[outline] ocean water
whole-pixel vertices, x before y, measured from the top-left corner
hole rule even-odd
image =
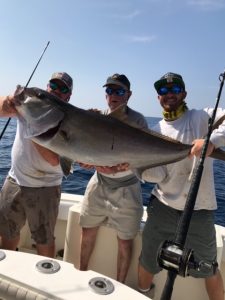
[[[215,185],[218,207],[217,211],[215,213],[215,223],[220,225],[225,226],[225,162],[216,160],[214,162],[214,169]],[[0,189],[8,172],[10,167],[11,151],[11,147],[14,139],[16,126],[16,120],[12,118],[10,122],[5,132],[5,133],[0,141]],[[67,179],[63,179],[62,188],[62,192],[83,195],[85,191],[86,186],[89,180],[93,173],[93,171],[89,171],[81,168],[77,165],[75,165],[74,172]],[[142,189],[143,205],[147,204],[153,185],[154,184],[148,183],[142,183]],[[147,119],[149,126],[153,125],[157,122],[158,118],[147,117]],[[0,119],[0,135],[5,125],[7,120],[8,119]]]

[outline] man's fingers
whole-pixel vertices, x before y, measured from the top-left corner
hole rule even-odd
[[[26,98],[24,91],[25,91],[25,88],[19,85],[18,84],[14,93],[14,101],[16,105],[20,105],[22,101],[24,101]]]

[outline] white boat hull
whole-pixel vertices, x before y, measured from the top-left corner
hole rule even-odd
[[[51,260],[49,261],[58,263],[61,269],[51,274],[41,273],[36,267],[39,262],[46,261],[46,257],[28,253],[11,251],[4,250],[6,257],[0,261],[0,299],[9,300],[23,299],[36,300],[52,299],[63,300],[73,300],[77,299],[82,300],[98,300],[102,298],[117,300],[127,299],[142,300],[146,299],[146,297],[132,289],[116,281],[93,271],[82,272],[74,268],[72,264],[63,261]],[[90,280],[96,277],[106,279],[110,281],[114,288],[112,292],[106,295],[99,294],[94,291],[89,284]]]
[[[80,241],[80,236],[81,230],[78,222],[81,203],[83,196],[66,194],[62,194],[58,220],[55,233],[56,237],[56,251],[64,249],[63,261],[62,263],[69,272],[66,274],[60,273],[57,275],[51,274],[49,281],[53,279],[52,275],[61,277],[53,284],[57,289],[51,291],[55,293],[55,299],[77,299],[73,296],[78,293],[76,282],[83,278],[85,283],[80,282],[80,289],[83,290],[83,286],[88,282],[90,277],[97,276],[105,276],[112,279],[113,283],[118,284],[121,295],[112,299],[143,299],[139,297],[145,297],[135,291],[137,288],[137,270],[138,260],[141,249],[141,236],[144,223],[142,225],[134,241],[134,245],[131,265],[128,274],[126,282],[128,291],[127,293],[135,293],[130,297],[126,293],[126,298],[122,294],[120,284],[115,281],[116,275],[117,245],[117,240],[116,233],[112,228],[105,226],[101,226],[99,230],[94,251],[91,258],[89,266],[92,271],[82,272],[75,269],[79,267]],[[189,277],[184,278],[177,276],[174,286],[172,300],[204,300],[208,299],[204,285],[204,280],[200,279],[196,279]],[[216,225],[217,239],[218,262],[220,267],[224,283],[225,285],[225,244],[224,240],[225,234],[225,228]],[[30,233],[27,226],[23,230],[20,245],[20,251],[32,252],[35,253],[34,243],[30,238]],[[159,300],[163,290],[166,279],[167,271],[161,271],[154,279],[155,285],[154,296],[153,300]],[[61,286],[69,296],[70,290],[74,293],[72,298],[59,298],[62,291],[58,290],[58,285],[62,285]],[[25,277],[30,277],[30,271],[34,272],[35,261],[33,265],[27,266],[27,272]],[[82,293],[82,298],[78,297],[78,299],[85,299],[91,295],[95,297],[92,291],[88,291],[87,294]],[[48,281],[38,286],[41,290],[48,291]],[[14,268],[20,262],[14,261]],[[0,274],[4,277],[5,275],[1,268]],[[41,256],[34,256],[39,260]],[[21,267],[25,268],[25,265],[21,263]],[[67,278],[71,285],[67,285]],[[113,297],[108,295],[100,297],[109,297]],[[8,278],[12,275],[8,273]],[[42,276],[38,273],[38,278]],[[20,252],[16,254],[23,255]],[[96,298],[87,298],[91,300]],[[38,287],[34,284],[35,289]]]

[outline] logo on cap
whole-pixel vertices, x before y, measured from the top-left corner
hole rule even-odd
[[[179,85],[185,89],[185,84],[181,75],[175,73],[169,72],[164,75],[157,81],[154,84],[155,89],[157,90],[162,86],[168,83],[175,83]]]
[[[167,81],[167,83],[172,83],[173,82],[174,74],[170,73],[167,73],[164,77]]]

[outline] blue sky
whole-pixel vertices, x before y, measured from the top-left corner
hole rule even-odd
[[[200,108],[208,106],[214,106],[220,83],[217,76],[225,70],[225,0],[65,0],[61,1],[55,0],[0,0],[0,31],[1,45],[0,49],[1,81],[1,95],[13,92],[17,84],[25,85],[48,41],[50,44],[29,85],[45,89],[48,80],[51,74],[56,71],[66,71],[74,78],[74,92],[71,99],[71,103],[82,108],[95,108],[104,109],[106,105],[104,90],[102,86],[108,76],[116,72],[126,74],[130,80],[133,93],[129,103],[131,107],[148,116],[161,117],[161,110],[153,85],[156,80],[169,71],[180,73],[184,78],[188,92],[187,101],[189,108]],[[223,91],[220,104],[225,108],[225,93]]]

